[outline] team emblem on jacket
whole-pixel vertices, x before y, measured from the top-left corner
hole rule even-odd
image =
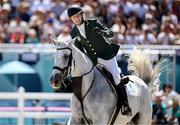
[[[82,39],[78,36],[76,37],[79,42],[80,40]]]

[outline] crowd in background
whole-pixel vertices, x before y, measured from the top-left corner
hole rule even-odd
[[[156,93],[153,99],[153,105],[152,124],[155,125],[169,124],[172,125],[179,125],[180,123],[180,107],[179,102],[180,104],[180,98],[178,93],[174,91],[172,85],[170,84],[164,84],[163,89]]]
[[[69,19],[66,12],[69,5],[75,4],[79,4],[82,8],[84,12],[84,16],[87,18],[98,18],[114,32],[114,36],[111,41],[118,44],[164,44],[169,45],[180,44],[180,27],[179,23],[180,17],[180,4],[179,0],[0,0],[0,43],[46,43],[50,42],[49,36],[56,37],[63,32],[64,37],[68,36],[72,26],[72,23]]]

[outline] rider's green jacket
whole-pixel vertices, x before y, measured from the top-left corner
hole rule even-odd
[[[86,38],[81,35],[77,27],[75,25],[73,28],[70,33],[70,34],[73,40],[75,37],[75,46],[78,48],[88,56],[96,66],[97,63],[97,58],[101,58],[107,60],[111,59],[118,54],[119,46],[115,44],[111,43],[108,42],[107,39],[113,37],[113,32],[110,30],[97,19],[93,19],[89,20],[90,19],[86,20],[85,21],[85,32]],[[103,36],[96,32],[94,30],[95,27],[98,28],[101,33],[103,33]]]

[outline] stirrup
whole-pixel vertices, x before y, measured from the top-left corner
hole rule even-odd
[[[126,85],[130,80],[129,81],[129,77],[126,76],[121,78],[121,83],[120,84]]]

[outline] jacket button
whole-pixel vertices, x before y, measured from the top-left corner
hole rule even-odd
[[[91,47],[93,45],[90,44],[89,46]]]
[[[91,50],[94,51],[94,48]]]
[[[89,43],[88,39],[87,42],[88,43]]]
[[[77,37],[77,40],[80,41],[81,41],[81,39],[78,35]]]
[[[96,55],[96,51],[94,54]]]

